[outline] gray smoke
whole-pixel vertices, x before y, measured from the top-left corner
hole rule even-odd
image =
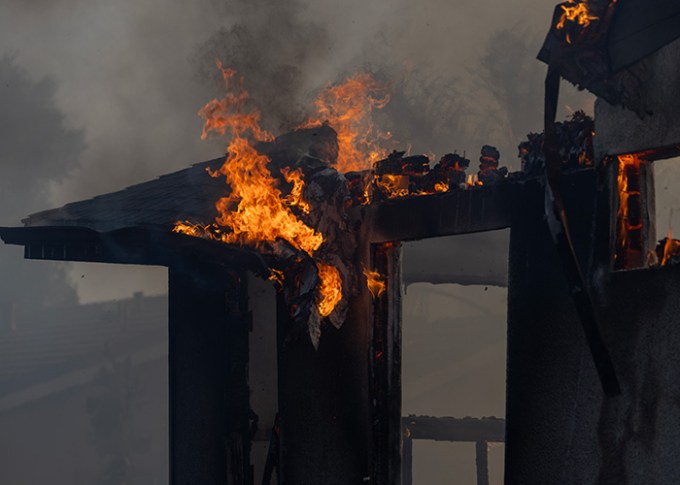
[[[84,148],[83,132],[69,129],[64,125],[64,116],[55,106],[55,81],[49,77],[33,83],[12,57],[6,56],[0,58],[0,153],[0,193],[2,197],[0,207],[0,224],[6,226],[19,224],[22,217],[49,204],[49,182],[62,179],[67,171],[77,165]],[[22,307],[72,303],[76,301],[76,293],[66,277],[63,265],[32,263],[21,258],[21,248],[4,248],[0,255],[0,290],[0,325],[6,325],[11,318],[10,314]]]

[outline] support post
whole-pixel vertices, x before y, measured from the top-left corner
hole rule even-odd
[[[389,485],[401,483],[401,453],[402,441],[401,418],[401,300],[402,289],[401,284],[401,247],[398,242],[372,245],[372,268],[385,279],[386,289],[381,296],[374,298],[374,315],[371,357],[372,361],[373,447],[373,466],[376,485]]]
[[[488,443],[485,441],[477,441],[476,444],[476,457],[477,479],[477,485],[489,485],[488,460]]]
[[[277,304],[279,403],[281,438],[280,472],[282,485],[337,485],[365,483],[369,473],[370,432],[368,390],[368,364],[367,360],[369,320],[360,312],[364,307],[351,301],[347,318],[340,330],[324,322],[318,350],[314,348],[305,327],[296,326],[290,316],[290,311],[280,295]]]
[[[407,436],[403,436],[402,455],[402,485],[413,485],[413,440]]]
[[[169,267],[169,337],[170,475],[172,485],[247,485],[252,483],[252,471],[249,463],[250,447],[249,412],[247,376],[248,352],[248,323],[246,278],[239,273],[189,264],[181,267]]]

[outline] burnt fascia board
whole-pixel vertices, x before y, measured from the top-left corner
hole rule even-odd
[[[505,229],[511,226],[515,195],[519,184],[511,182],[505,182],[494,186],[480,187],[464,190],[456,190],[445,193],[392,199],[358,208],[352,215],[366,225],[365,230],[370,243],[382,243],[394,241],[408,241],[429,238],[491,231]]]
[[[268,275],[267,266],[263,258],[257,253],[218,242],[170,232],[169,230],[160,228],[134,227],[105,232],[100,232],[86,227],[64,226],[34,226],[30,227],[0,227],[0,238],[7,244],[24,246],[26,259],[65,261],[73,261],[168,266],[182,264],[189,262],[227,267],[233,269],[250,270],[259,275]]]

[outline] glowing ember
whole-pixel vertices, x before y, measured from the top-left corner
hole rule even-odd
[[[370,74],[358,74],[349,78],[342,84],[329,86],[316,98],[317,115],[304,123],[301,127],[315,127],[327,122],[338,134],[339,151],[336,169],[343,173],[368,169],[373,163],[386,155],[388,151],[380,145],[392,136],[388,133],[382,133],[374,129],[371,115],[372,109],[382,109],[389,101],[390,97],[385,86],[381,85]]]
[[[363,273],[367,280],[367,286],[374,299],[379,297],[385,292],[386,288],[386,284],[382,276],[378,272],[374,271],[364,270]]]
[[[436,193],[437,192],[447,192],[449,189],[449,184],[442,182],[438,183],[436,183],[434,187]]]
[[[588,27],[592,21],[598,20],[599,18],[591,13],[587,0],[570,0],[565,4],[560,6],[563,12],[556,26],[556,29],[561,30],[565,28],[567,22],[579,25],[584,28]]]
[[[228,91],[224,98],[211,100],[199,113],[204,120],[202,140],[212,133],[231,135],[225,163],[212,176],[224,175],[231,192],[216,203],[218,214],[215,224],[201,225],[184,222],[177,222],[173,231],[193,236],[206,238],[263,249],[265,243],[274,243],[278,240],[285,240],[295,248],[313,256],[325,241],[323,235],[307,225],[294,214],[291,208],[297,208],[304,213],[309,213],[311,207],[303,198],[304,181],[300,170],[283,170],[282,175],[286,183],[293,184],[290,193],[284,197],[278,186],[280,182],[271,174],[268,166],[270,159],[256,150],[250,141],[268,141],[274,138],[259,126],[260,114],[256,109],[248,110],[246,106],[249,96],[241,81],[234,82],[235,72],[219,65]],[[317,263],[320,281],[317,291],[320,295],[318,309],[321,316],[329,316],[342,297],[342,287],[338,270],[323,263]],[[272,277],[280,283],[283,276],[281,272],[272,272]]]
[[[320,283],[318,290],[319,294],[319,301],[317,305],[319,313],[322,317],[326,317],[330,315],[342,298],[342,282],[338,270],[333,266],[319,262],[317,266]]]

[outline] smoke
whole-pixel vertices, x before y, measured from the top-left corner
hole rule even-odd
[[[45,206],[49,201],[49,182],[63,177],[64,173],[77,164],[84,148],[82,132],[68,129],[64,124],[64,116],[55,106],[55,81],[47,77],[38,81],[31,81],[24,70],[17,66],[14,58],[6,56],[0,59],[0,174],[0,191],[2,198],[0,209],[0,225],[17,225],[22,217]],[[30,262],[22,259],[20,248],[3,248],[0,258],[0,274],[5,275],[0,281],[0,324],[5,324],[10,315],[16,308],[48,304],[66,304],[76,301],[75,291],[66,279],[63,265]]]
[[[234,25],[221,28],[196,49],[196,61],[198,76],[202,79],[220,79],[215,68],[215,60],[219,58],[225,65],[234,69],[244,78],[251,96],[262,112],[264,126],[274,132],[284,131],[299,123],[305,116],[307,108],[304,104],[309,86],[310,72],[325,61],[325,55],[330,47],[330,40],[326,30],[320,23],[302,20],[301,15],[305,9],[304,5],[294,0],[284,0],[277,2],[259,0],[254,2],[239,0],[231,3],[231,15],[238,19]]]

